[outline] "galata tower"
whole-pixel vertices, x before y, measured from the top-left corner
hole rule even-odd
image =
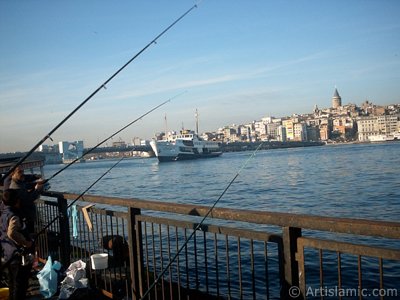
[[[335,87],[335,91],[334,94],[332,98],[332,108],[336,109],[337,108],[341,106],[342,105],[341,102],[341,98],[336,88]]]

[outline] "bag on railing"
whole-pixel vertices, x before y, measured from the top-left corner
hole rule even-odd
[[[57,271],[59,271],[61,267],[61,265],[59,262],[55,261],[53,265],[52,261],[51,256],[49,256],[45,265],[42,270],[38,273],[37,277],[39,281],[40,287],[40,291],[44,298],[49,298],[53,296],[57,291],[58,278],[58,274]]]

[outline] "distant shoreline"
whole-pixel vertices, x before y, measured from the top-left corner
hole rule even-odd
[[[254,151],[261,144],[263,144],[260,149],[263,150],[279,149],[284,148],[312,147],[317,146],[337,146],[341,145],[362,144],[378,144],[392,142],[394,141],[370,142],[371,141],[365,142],[356,141],[344,142],[332,142],[318,141],[314,142],[308,141],[309,142],[293,141],[284,142],[276,141],[265,141],[263,142],[259,141],[257,142],[221,142],[220,145],[223,152],[231,152],[250,151]],[[27,153],[25,152],[15,152],[13,153],[0,153],[0,160],[9,159],[18,159]],[[38,152],[34,152],[31,156],[31,158],[36,159],[45,159],[45,154]],[[123,148],[118,152],[125,152]],[[149,152],[151,149],[149,146]]]
[[[264,142],[239,142],[221,143],[222,152],[230,152],[249,151],[253,151],[261,145],[260,149],[263,150],[275,149],[284,148],[305,147],[316,146],[321,146],[325,145],[325,142],[310,142],[292,141],[288,142],[272,141],[266,141]]]

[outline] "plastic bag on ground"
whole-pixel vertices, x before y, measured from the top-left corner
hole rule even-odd
[[[49,256],[45,265],[42,270],[38,273],[37,277],[39,281],[40,288],[40,292],[43,296],[46,299],[52,297],[57,291],[58,275],[57,271],[60,270],[61,266],[59,262],[55,261],[53,265],[52,261],[51,256]]]
[[[65,279],[61,283],[61,288],[60,292],[59,299],[69,299],[71,295],[75,292],[76,289],[84,288],[88,288],[88,280],[86,277],[86,263],[80,260],[71,264],[66,271],[66,275]]]

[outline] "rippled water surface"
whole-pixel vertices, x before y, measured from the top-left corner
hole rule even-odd
[[[238,178],[221,200],[219,206],[224,207],[313,214],[317,215],[375,219],[399,221],[400,217],[400,143],[381,144],[341,145],[260,151],[242,169]],[[160,164],[155,158],[145,159],[125,159],[87,193],[92,194],[158,200],[171,202],[210,205],[217,199],[251,154],[249,151],[237,153],[224,153],[220,158],[166,163]],[[115,163],[112,159],[74,165],[50,181],[53,190],[81,193],[85,189]],[[44,169],[48,177],[62,166],[50,165]]]
[[[248,160],[252,152],[224,153],[221,157],[212,159],[164,163],[160,164],[155,158],[145,159],[125,159],[87,193],[91,194],[157,200],[170,202],[198,204],[212,206],[240,169],[240,175],[217,205],[221,207],[248,209],[262,211],[270,211],[300,213],[325,216],[372,219],[390,221],[400,221],[400,142],[395,143],[340,145],[258,151],[254,157]],[[73,165],[51,181],[52,190],[81,193],[114,164],[117,160],[104,160]],[[357,259],[343,255],[343,283],[353,287],[358,285],[357,268]],[[400,273],[398,262],[385,262],[384,269],[391,272],[385,279],[385,286],[390,287],[399,287]],[[377,262],[366,258],[363,262],[363,281],[366,286],[375,284],[379,279],[375,278]],[[366,238],[357,238],[361,242],[400,249],[400,241],[384,240],[370,240]],[[308,284],[318,286],[319,274],[317,262],[312,262],[306,272],[309,276]],[[326,275],[326,280],[331,279],[333,283],[337,278],[336,267],[332,266]],[[57,165],[50,165],[44,169],[48,177],[63,166]],[[305,254],[315,259],[319,253],[315,251],[310,251]],[[323,238],[328,233],[310,233]],[[346,241],[355,241],[350,237],[339,237]],[[337,253],[327,254],[334,261]],[[351,260],[350,269],[345,263]]]

